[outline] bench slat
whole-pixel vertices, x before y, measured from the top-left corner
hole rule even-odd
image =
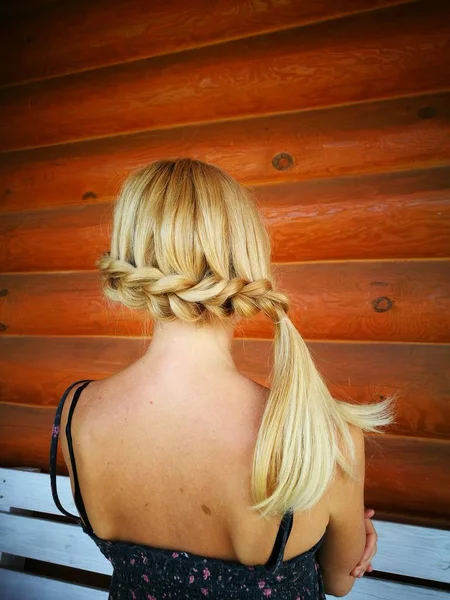
[[[50,485],[50,479],[49,474],[12,469],[0,468],[0,495],[3,496],[0,500],[0,509],[5,510],[11,507],[20,508],[52,514],[62,515],[53,500]],[[72,495],[69,476],[57,476],[58,495],[62,504],[65,509],[74,514],[78,514]]]
[[[24,573],[0,569],[0,582],[1,596],[2,600],[60,600],[63,598],[65,600],[107,600],[108,596],[108,592],[100,589],[87,586],[83,586]]]
[[[373,565],[377,571],[408,576],[434,581],[450,583],[450,535],[448,531],[396,523],[376,521],[374,523],[379,536],[378,545],[379,549],[374,560]]]
[[[21,556],[100,573],[111,575],[113,570],[110,562],[105,558],[91,538],[83,532],[78,525],[50,521],[5,513],[0,513],[0,552]]]
[[[412,586],[395,582],[376,579],[372,577],[364,577],[357,580],[352,590],[346,598],[350,600],[444,600],[449,598],[447,591],[431,589],[420,586]]]

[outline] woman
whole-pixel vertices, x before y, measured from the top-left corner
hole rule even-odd
[[[364,430],[373,431],[390,422],[390,400],[371,406],[350,405],[333,399],[315,367],[305,343],[288,317],[289,299],[276,289],[270,268],[270,241],[253,199],[243,187],[217,167],[189,159],[159,161],[129,176],[115,206],[111,250],[98,261],[106,296],[155,320],[152,342],[141,359],[106,380],[76,382],[64,393],[55,419],[51,457],[53,485],[58,434],[61,425],[63,454],[70,474],[81,526],[115,567],[109,598],[159,600],[163,598],[264,599],[319,599],[326,593],[341,596],[349,592],[356,576],[371,568],[376,536],[369,518],[374,512],[364,513]],[[275,324],[274,364],[270,391],[239,373],[231,354],[233,331],[241,318],[252,318],[261,312]]]

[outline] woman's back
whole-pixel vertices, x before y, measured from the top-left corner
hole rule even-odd
[[[247,565],[265,564],[271,553],[280,522],[280,518],[263,519],[251,510],[251,469],[255,444],[268,390],[232,369],[219,371],[198,358],[197,347],[190,363],[162,365],[146,356],[129,368],[106,380],[92,382],[81,394],[73,417],[72,430],[78,477],[82,496],[93,529],[101,539],[130,541],[161,548],[176,549],[201,555],[237,561]],[[310,549],[324,534],[329,517],[325,496],[309,513],[296,515],[284,555],[285,561]],[[68,417],[65,408],[62,423]]]

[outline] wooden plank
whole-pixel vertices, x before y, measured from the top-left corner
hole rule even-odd
[[[449,506],[448,466],[450,458],[450,440],[425,439],[402,436],[385,435],[372,440],[380,446],[378,448],[369,441],[366,446],[367,465],[366,494],[367,505],[378,508],[382,511],[395,510],[406,514],[425,513],[430,517],[449,516]]]
[[[415,94],[447,89],[449,81],[448,55],[450,42],[449,5],[441,2],[416,2],[300,28],[296,28],[186,52],[77,73],[69,76],[0,89],[0,116],[3,126],[0,150],[14,150],[196,123],[307,109]]]
[[[449,438],[449,432],[449,345],[441,344],[355,343],[308,341],[308,345],[318,368],[323,375],[335,398],[350,399],[359,403],[370,403],[396,393],[398,397],[396,423],[390,427],[391,432],[424,437]],[[124,368],[142,356],[148,346],[146,338],[102,337],[34,337],[14,336],[0,339],[0,349],[3,359],[0,363],[0,400],[4,402],[54,407],[68,384],[81,379],[103,379]],[[268,384],[273,346],[270,341],[244,339],[234,341],[234,356],[238,368],[249,377],[263,384]],[[32,436],[34,424],[31,418],[26,424]],[[394,508],[385,507],[387,511],[395,512]],[[16,453],[18,448],[11,437]]]
[[[444,582],[450,582],[450,575],[446,567],[450,560],[450,549],[447,543],[448,533],[435,528],[411,526],[400,523],[385,522],[375,518],[374,523],[379,536],[379,551],[374,562],[374,566],[377,571],[435,581]],[[16,508],[50,512],[58,514],[51,495],[48,475],[41,473],[33,473],[0,468],[0,493],[5,494],[6,502],[12,502],[11,506]],[[70,495],[70,479],[65,476],[58,476],[60,494]],[[11,490],[14,485],[15,491]]]
[[[367,474],[365,503],[376,510],[394,510],[398,513],[413,516],[450,520],[448,485],[446,472],[450,456],[450,441],[389,435],[368,438],[366,445]],[[4,467],[28,466],[48,470],[48,456],[52,424],[54,416],[54,408],[41,408],[0,403],[0,464]],[[58,462],[60,474],[68,474],[60,452]]]
[[[36,511],[41,513],[61,515],[52,497],[49,477],[47,473],[32,472],[15,469],[10,469],[0,468],[0,510],[6,512],[12,507],[32,511]],[[57,487],[60,500],[64,508],[73,514],[79,514],[73,499],[70,482],[67,476],[57,475]]]
[[[0,513],[0,547],[2,551],[11,554],[85,570],[92,572],[110,575],[113,571],[111,563],[104,557],[93,540],[76,524],[50,521],[43,519],[5,513]]]
[[[427,581],[433,581],[445,583],[450,583],[450,574],[448,567],[450,560],[449,532],[440,530],[401,524],[396,524],[379,521],[375,521],[375,526],[379,536],[378,542],[379,548],[383,550],[377,554],[374,561],[374,568],[378,571],[417,578]]]
[[[0,81],[8,85],[29,80],[46,78],[185,50],[201,46],[331,19],[355,12],[360,12],[402,3],[406,0],[326,0],[319,2],[269,2],[262,8],[259,4],[242,0],[220,1],[212,4],[207,0],[196,0],[187,4],[182,0],[171,0],[163,5],[143,0],[115,0],[112,10],[110,0],[98,0],[94,3],[84,0],[80,0],[76,3],[57,3],[45,9],[22,15],[19,23],[16,18],[4,19],[0,29],[0,55],[10,57],[0,67]]]
[[[306,339],[420,342],[450,342],[450,259],[435,261],[362,261],[332,262],[277,265],[274,272],[279,287],[291,297],[291,318]],[[6,335],[140,335],[142,331],[143,312],[125,309],[122,305],[110,302],[102,293],[98,271],[59,273],[33,273],[0,275],[0,320]],[[255,318],[241,323],[236,332],[238,337],[266,338],[273,336],[273,324],[261,313]]]
[[[293,182],[255,188],[271,236],[274,262],[291,262],[311,260],[386,258],[412,258],[450,255],[450,243],[449,220],[445,219],[450,207],[450,170],[447,166],[416,171],[382,173],[374,175],[352,176]]]
[[[2,600],[15,600],[19,599],[24,600],[59,600],[63,598],[66,600],[108,600],[108,591],[94,588],[89,586],[83,586],[30,574],[0,569],[0,586],[2,590]]]
[[[149,340],[134,338],[86,338],[78,337],[72,338],[54,337],[48,338],[20,337],[0,338],[0,354],[3,358],[0,362],[0,379],[3,383],[0,387],[0,400],[8,402],[22,402],[26,404],[56,406],[59,397],[72,382],[83,379],[102,379],[138,360],[146,351]],[[25,367],[27,376],[22,373]]]
[[[416,586],[408,585],[392,581],[387,581],[372,577],[366,577],[360,579],[356,579],[354,588],[346,597],[350,600],[401,600],[405,599],[410,600],[447,600],[448,594],[445,590],[433,589],[422,586]]]
[[[108,248],[110,237],[110,224],[113,205],[105,203],[81,206],[57,208],[52,210],[40,210],[21,212],[4,213],[0,215],[0,271],[7,272],[14,271],[90,269],[96,268],[96,261],[102,252]],[[53,251],[58,247],[58,252]]]
[[[271,236],[273,249],[272,257],[274,262],[291,262],[311,260],[386,258],[425,258],[450,256],[450,241],[449,220],[445,219],[450,207],[450,167],[440,167],[408,172],[399,172],[283,183],[256,187],[256,195]],[[108,246],[113,205],[106,202],[96,204],[21,212],[6,213],[0,216],[0,271],[7,272],[29,271],[80,270],[96,268],[95,263],[99,256]]]
[[[0,209],[6,211],[73,204],[82,205],[103,202],[114,197],[125,176],[131,171],[156,159],[169,156],[189,156],[217,164],[248,185],[367,173],[424,168],[436,165],[448,165],[450,161],[450,94],[445,93],[388,101],[368,103],[323,110],[180,128],[7,154],[0,160]],[[292,155],[293,164],[290,169],[282,171],[275,169],[271,161],[281,150]]]
[[[19,406],[0,402],[0,414],[2,418],[0,424],[1,437],[0,442],[0,466],[13,468],[28,467],[38,468],[47,471],[49,470],[49,458],[52,427],[55,414],[55,408],[39,408],[28,406]],[[60,472],[67,476],[67,471],[61,450],[57,457],[57,464]],[[17,447],[19,439],[22,447]],[[15,441],[14,436],[18,436]]]
[[[389,510],[377,510],[377,518],[384,521],[394,523],[400,522],[404,524],[415,525],[422,527],[426,527],[439,528],[448,531],[450,528],[450,521],[433,517],[421,516],[421,517],[409,515],[402,513],[395,513]]]

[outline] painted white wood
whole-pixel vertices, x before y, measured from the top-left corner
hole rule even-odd
[[[431,528],[379,521],[373,521],[379,536],[378,545],[379,549],[373,561],[374,570],[395,574],[399,574],[434,581],[450,583],[450,532]]]
[[[34,575],[0,569],[0,596],[2,600],[107,600],[108,596],[108,592],[100,589],[68,583]]]
[[[25,563],[25,558],[5,553],[0,551],[0,567],[14,569],[20,571],[24,569]],[[17,514],[29,514],[29,512],[21,509],[11,509],[7,508],[6,512],[14,511]]]
[[[0,513],[0,551],[21,556],[100,573],[111,575],[113,570],[110,562],[105,558],[91,538],[77,525],[50,521],[5,513]]]
[[[51,493],[50,480],[49,474],[12,469],[0,468],[0,510],[4,510],[10,507],[20,508],[42,512],[50,514],[62,514],[56,506]],[[58,495],[64,508],[73,514],[77,515],[78,513],[73,500],[69,477],[65,476],[57,476]]]
[[[366,577],[357,579],[353,588],[349,594],[345,598],[351,600],[448,600],[450,595],[446,591],[430,589],[422,586],[414,586]]]

